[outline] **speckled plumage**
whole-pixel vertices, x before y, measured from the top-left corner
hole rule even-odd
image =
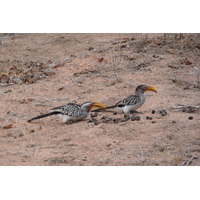
[[[81,109],[81,105],[73,103],[69,103],[69,104],[63,106],[59,106],[52,109],[52,111],[58,112],[60,114],[67,115],[72,117],[76,117],[80,116],[83,111]]]
[[[95,108],[96,104],[102,108],[101,106],[102,105],[98,103],[86,102],[82,104],[69,103],[66,105],[60,106],[53,108],[50,112],[46,114],[40,115],[29,120],[27,121],[30,122],[34,120],[46,117],[52,115],[57,115],[61,120],[62,118],[62,123],[66,123],[70,121],[77,121],[82,120],[88,116],[90,111],[93,105]]]
[[[153,87],[144,85],[141,85],[137,87],[135,91],[135,95],[132,95],[126,98],[125,98],[117,103],[115,105],[106,107],[105,109],[115,108],[116,107],[120,110],[121,110],[125,113],[129,113],[131,111],[137,110],[139,108],[145,103],[146,98],[144,94],[145,91],[152,91],[156,92],[156,91]]]

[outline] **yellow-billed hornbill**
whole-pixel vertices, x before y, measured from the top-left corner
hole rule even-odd
[[[120,110],[121,110],[126,114],[132,111],[134,111],[141,107],[145,102],[146,98],[144,94],[144,92],[150,91],[157,92],[155,88],[151,86],[144,85],[140,85],[136,88],[135,93],[135,95],[132,95],[126,98],[112,106],[105,107],[105,109],[115,108],[116,107]]]
[[[29,120],[27,121],[30,122],[34,120],[42,118],[53,115],[57,115],[62,121],[62,123],[65,123],[78,121],[82,120],[88,116],[90,111],[95,111],[95,109],[103,109],[106,107],[100,103],[96,102],[86,102],[80,105],[75,103],[69,103],[66,105],[53,108],[50,112],[46,114],[40,115]]]

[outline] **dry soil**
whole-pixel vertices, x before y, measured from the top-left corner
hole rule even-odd
[[[25,165],[68,165],[73,166],[90,165],[94,166],[105,165],[113,166],[154,165],[200,165],[200,114],[199,109],[174,109],[180,104],[196,106],[200,104],[200,85],[198,73],[200,69],[200,38],[199,34],[0,34],[0,144],[0,165],[8,166]],[[123,119],[124,115],[117,110],[117,114],[100,112],[96,118],[99,123],[92,123],[90,115],[86,120],[68,125],[63,123],[54,115],[28,124],[27,120],[38,115],[48,112],[51,108],[73,102],[82,103],[86,101],[98,101],[107,106],[114,104],[126,97],[133,94],[136,87],[142,84],[151,85],[157,89],[157,93],[146,92],[147,101],[139,110],[140,121],[122,120],[116,123],[112,120],[102,120],[102,117],[111,119],[118,118]],[[152,110],[156,111],[153,115]]]

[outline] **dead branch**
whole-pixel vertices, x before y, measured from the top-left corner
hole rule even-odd
[[[178,104],[177,105],[179,106],[172,106],[172,109],[176,109],[181,110],[184,112],[188,112],[188,113],[200,111],[200,105],[195,105],[197,106],[192,105]]]
[[[196,156],[192,156],[190,160],[186,163],[186,167],[187,166],[191,163],[193,159],[197,159],[197,157]]]
[[[190,165],[193,159],[197,159],[197,156],[193,155],[188,155],[186,156],[191,156],[191,158],[187,161],[183,162],[183,165],[187,166]]]

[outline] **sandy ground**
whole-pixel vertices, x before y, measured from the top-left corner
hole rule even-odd
[[[1,101],[0,108],[0,165],[32,165],[68,165],[72,166],[91,165],[127,166],[138,165],[200,165],[200,110],[192,110],[172,109],[179,104],[194,105],[200,105],[200,92],[197,75],[198,71],[195,67],[200,69],[199,63],[200,49],[200,35],[183,34],[60,34],[0,34],[0,97]],[[142,84],[151,85],[157,89],[158,93],[146,93],[147,100],[139,110],[138,116],[142,119],[138,121],[127,121],[116,123],[111,120],[106,122],[100,119],[104,116],[108,118],[121,118],[125,117],[119,112],[116,116],[111,113],[99,113],[97,117],[98,124],[88,123],[89,119],[69,125],[63,124],[55,115],[27,124],[28,119],[47,112],[52,108],[72,102],[98,101],[107,106],[114,104],[123,98],[133,94],[136,87]],[[152,110],[156,111],[152,115]],[[147,116],[152,117],[147,120]]]

